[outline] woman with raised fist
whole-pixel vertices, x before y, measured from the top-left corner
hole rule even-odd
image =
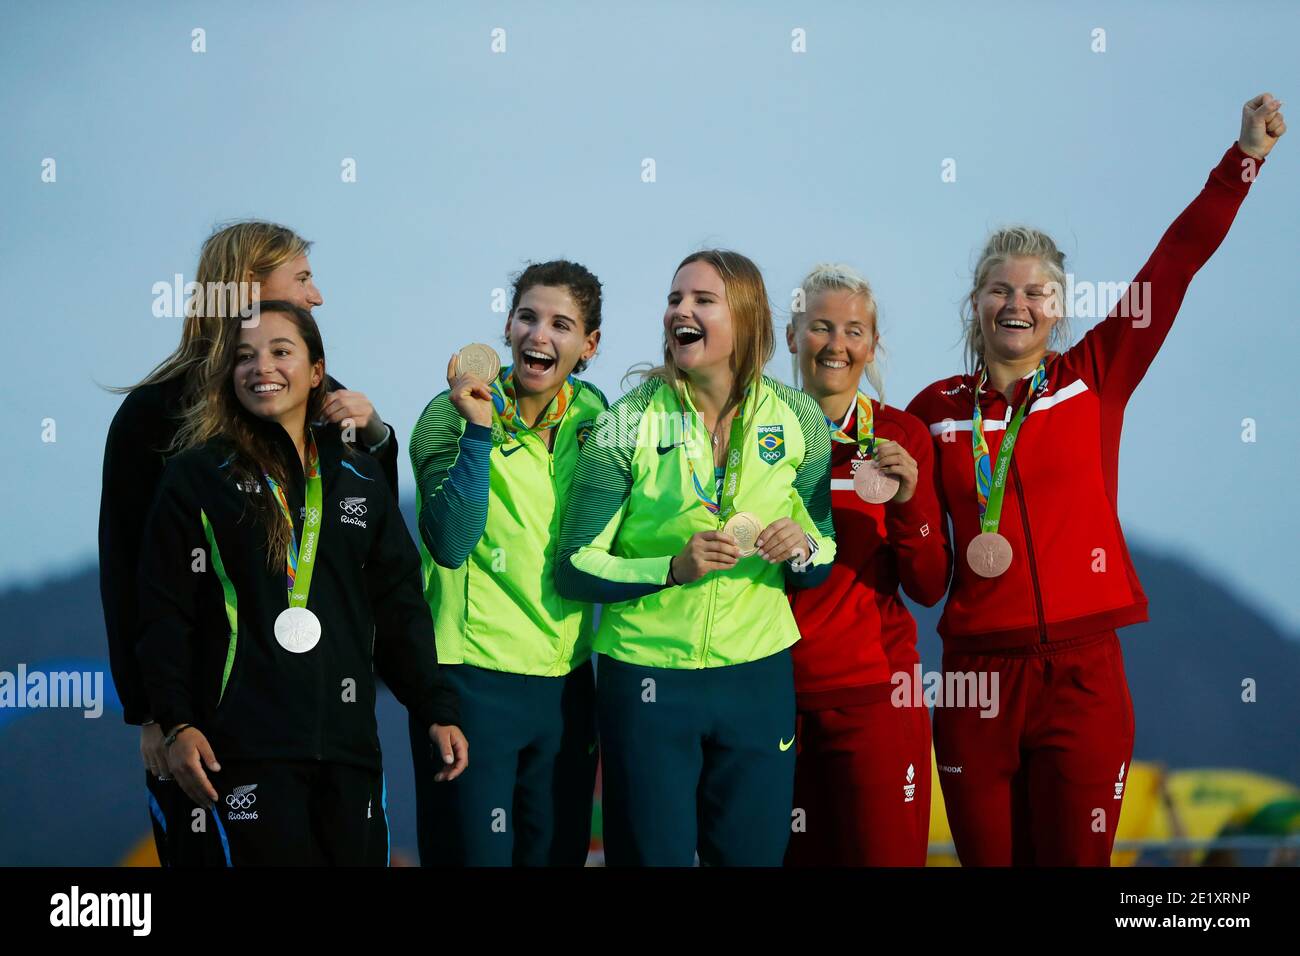
[[[424,730],[413,719],[410,736],[416,769],[418,838],[424,865],[584,865],[589,850],[597,757],[591,655],[592,605],[561,596],[553,583],[556,542],[580,447],[607,402],[597,387],[576,377],[594,356],[600,339],[601,289],[599,279],[578,263],[560,260],[529,265],[516,279],[504,333],[513,361],[504,370],[491,347],[472,344],[453,357],[448,368],[449,387],[429,403],[413,431],[410,448],[416,479],[426,598],[433,617],[442,672],[461,695],[462,725],[475,743],[474,771],[449,786],[434,786],[435,767]]]
[[[691,865],[697,852],[706,865],[780,865],[790,836],[794,759],[794,692],[789,649],[800,636],[784,592],[787,585],[813,587],[826,576],[835,552],[829,497],[830,441],[824,417],[810,397],[762,374],[774,348],[771,313],[761,273],[749,259],[730,251],[704,251],[688,256],[675,271],[663,318],[664,362],[603,415],[582,451],[561,530],[557,579],[562,596],[603,604],[596,640],[606,859],[612,865]]]
[[[958,855],[965,865],[1108,865],[1132,754],[1135,723],[1116,628],[1147,620],[1147,601],[1128,553],[1117,512],[1119,444],[1125,406],[1168,334],[1192,278],[1221,244],[1262,163],[1286,128],[1279,102],[1264,93],[1244,104],[1240,137],[1211,172],[1205,187],[1171,225],[1111,313],[1070,347],[1064,330],[1064,257],[1050,237],[1030,227],[1001,228],[989,238],[975,272],[966,319],[968,372],[933,383],[907,409],[927,425],[934,442],[940,500],[952,524],[955,570],[939,629],[944,639],[944,675],[982,674],[999,692],[995,717],[971,707],[938,707],[934,731],[939,775]]]
[[[798,718],[793,831],[785,862],[794,865],[923,866],[929,834],[931,737],[929,710],[898,689],[911,687],[918,662],[916,625],[899,592],[928,607],[940,601],[946,589],[951,560],[933,480],[933,453],[927,429],[914,416],[883,403],[883,383],[876,357],[880,342],[876,301],[869,283],[849,265],[818,265],[802,281],[786,336],[801,386],[819,405],[832,435],[831,498],[838,549],[828,579],[817,588],[790,591],[791,603],[802,637],[792,648]],[[864,376],[882,398],[878,402],[859,389]]]

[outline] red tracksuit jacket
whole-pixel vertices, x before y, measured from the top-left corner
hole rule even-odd
[[[949,575],[950,557],[932,478],[933,456],[930,436],[923,423],[910,414],[872,401],[875,435],[898,442],[918,461],[918,489],[906,504],[871,505],[853,491],[852,475],[865,456],[856,445],[832,444],[832,507],[838,550],[828,579],[816,588],[791,592],[790,600],[802,637],[792,648],[798,709],[819,710],[871,702],[889,696],[891,674],[899,669],[910,672],[917,659],[915,622],[898,593],[900,582],[910,598],[930,607],[944,596]],[[855,435],[856,414],[846,430]]]
[[[1147,620],[1147,600],[1129,557],[1116,508],[1118,456],[1125,405],[1166,337],[1193,276],[1221,244],[1249,188],[1242,169],[1253,161],[1234,144],[1214,169],[1202,191],[1168,229],[1116,308],[1074,346],[1047,361],[1047,380],[1023,422],[1007,480],[999,530],[1013,546],[1013,563],[1002,576],[990,580],[975,575],[965,561],[967,545],[980,532],[971,439],[975,375],[957,375],[931,384],[907,408],[929,427],[936,451],[938,496],[945,515],[951,519],[955,572],[939,628],[946,648],[964,651],[1003,649],[1081,636]],[[1014,405],[987,385],[979,397],[991,459],[995,462],[1006,426],[1028,389],[1028,379],[1018,386]]]

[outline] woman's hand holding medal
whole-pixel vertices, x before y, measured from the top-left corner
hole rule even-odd
[[[877,438],[875,444],[874,464],[880,473],[898,481],[898,491],[887,501],[891,503],[902,504],[910,500],[916,491],[918,480],[918,466],[915,460],[899,442]],[[865,463],[860,467],[866,467]]]
[[[493,408],[492,393],[482,373],[487,370],[487,363],[463,362],[459,353],[450,359],[447,374],[450,391],[450,400],[459,413],[468,423],[491,427]]]
[[[763,529],[755,541],[755,552],[773,565],[797,558],[801,560],[806,557],[808,549],[807,535],[801,526],[791,518],[784,517],[776,520]]]
[[[742,554],[733,537],[724,531],[705,531],[693,534],[682,551],[670,561],[670,583],[685,584],[698,580],[711,571],[734,567]]]

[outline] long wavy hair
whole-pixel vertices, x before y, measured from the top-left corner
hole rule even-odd
[[[733,350],[729,362],[734,380],[723,414],[740,405],[748,388],[759,383],[765,368],[774,353],[775,338],[771,308],[762,274],[753,261],[736,251],[712,249],[692,253],[682,260],[673,275],[692,262],[704,262],[712,266],[722,279],[733,325]],[[680,388],[684,376],[673,358],[668,334],[665,330],[663,345],[663,364],[658,366],[639,366],[629,370],[628,377],[637,376],[643,381],[652,378],[662,378],[675,388]]]
[[[268,565],[272,570],[284,567],[289,545],[291,530],[263,478],[265,474],[287,487],[290,476],[274,442],[256,417],[243,406],[236,395],[233,377],[240,341],[237,333],[225,336],[220,348],[205,367],[205,373],[183,413],[176,443],[178,450],[195,448],[217,438],[230,446],[233,456],[230,465],[234,475],[244,484],[262,486],[262,494],[248,495],[265,530]],[[287,301],[267,300],[256,305],[258,313],[275,312],[285,315],[294,325],[305,343],[311,364],[324,363],[325,353],[319,328],[309,312]],[[318,420],[327,395],[327,377],[323,373],[320,383],[311,390],[307,402],[306,423]]]
[[[238,340],[238,318],[251,304],[246,283],[260,281],[280,266],[308,253],[312,244],[284,225],[260,220],[244,220],[219,225],[203,243],[194,280],[198,288],[187,301],[181,337],[176,349],[135,385],[109,389],[118,393],[129,392],[144,385],[166,382],[178,378],[185,378],[187,399],[200,381],[208,376],[212,364],[230,339]]]

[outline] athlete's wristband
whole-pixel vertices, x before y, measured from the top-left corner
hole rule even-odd
[[[193,724],[184,723],[177,726],[172,733],[164,737],[164,746],[168,748],[173,744],[182,732],[186,729],[196,729]]]
[[[672,562],[674,559],[670,557],[670,563],[668,571],[668,577],[667,584],[673,586],[680,586],[681,582],[676,579],[673,570]]]

